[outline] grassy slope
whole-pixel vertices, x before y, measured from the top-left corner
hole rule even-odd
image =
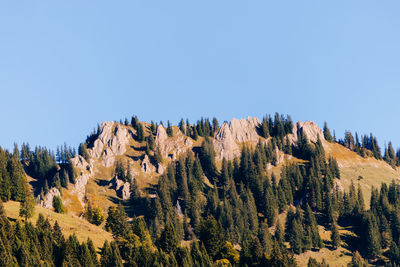
[[[70,214],[62,214],[56,213],[48,209],[38,206],[36,206],[33,218],[29,219],[35,224],[38,217],[39,213],[41,213],[48,218],[51,224],[54,224],[57,220],[66,237],[74,233],[75,233],[79,241],[86,241],[89,237],[93,241],[96,248],[102,247],[105,240],[112,240],[112,235],[108,232],[104,230],[101,226],[96,226],[89,223],[86,219],[80,218]],[[12,219],[20,219],[19,215],[19,202],[9,201],[4,204],[5,211],[7,216]]]
[[[371,187],[380,188],[381,184],[384,183],[390,184],[393,180],[397,181],[400,176],[400,171],[394,169],[384,161],[379,161],[372,157],[364,158],[340,145],[336,143],[335,144],[324,142],[324,147],[326,152],[337,159],[340,168],[341,174],[340,184],[346,189],[348,189],[352,181],[355,185],[360,184],[362,189],[366,205],[369,206]],[[363,177],[361,180],[358,180],[359,175]]]

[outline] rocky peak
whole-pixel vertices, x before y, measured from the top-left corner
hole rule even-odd
[[[118,124],[114,127],[116,123],[112,122],[103,122],[100,127],[100,132],[99,136],[95,141],[92,149],[89,150],[90,156],[97,159],[101,158],[102,164],[106,167],[113,166],[115,160],[115,156],[122,155],[126,152],[126,147],[130,140],[131,134],[125,126]]]
[[[232,134],[233,139],[237,142],[246,142],[250,141],[253,142],[257,142],[259,138],[259,136],[257,132],[257,128],[260,124],[259,118],[255,117],[247,117],[247,119],[232,119],[229,127]]]
[[[190,138],[186,136],[180,131],[174,131],[174,136],[170,138],[167,134],[165,128],[160,124],[157,129],[156,144],[160,151],[161,155],[165,158],[170,158],[175,160],[179,154],[184,152],[188,150],[193,146],[193,142]]]
[[[307,122],[298,122],[294,125],[292,134],[288,135],[289,140],[292,144],[296,144],[298,140],[298,131],[300,131],[306,136],[307,140],[311,141],[312,142],[317,142],[318,140],[318,136],[321,140],[325,140],[323,132],[315,122],[309,121],[305,121]]]
[[[240,149],[238,145],[236,143],[232,135],[231,131],[227,122],[224,122],[221,126],[215,137],[214,141],[213,141],[217,156],[220,159],[225,158],[229,160],[231,160],[238,156],[240,153]]]
[[[232,119],[230,123],[224,122],[221,126],[214,140],[214,144],[217,156],[220,159],[225,158],[231,160],[240,155],[240,149],[237,143],[250,142],[255,143],[259,141],[259,136],[257,132],[257,127],[261,124],[257,117],[247,117],[247,119]]]

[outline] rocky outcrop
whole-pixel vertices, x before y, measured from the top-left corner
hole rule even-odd
[[[75,179],[75,184],[73,184],[73,188],[71,192],[73,194],[77,196],[79,200],[83,207],[85,206],[85,202],[86,186],[90,178],[90,175],[86,173],[82,172],[81,172],[79,176]]]
[[[94,142],[93,149],[92,147],[89,151],[90,156],[94,158],[101,158],[103,166],[108,167],[113,166],[115,160],[115,156],[122,155],[126,152],[126,147],[130,141],[131,135],[129,131],[125,126],[118,124],[114,128],[115,122],[103,122],[100,127],[100,132],[98,138]]]
[[[92,165],[87,162],[82,156],[78,155],[73,158],[70,159],[71,163],[75,169],[77,168],[81,170],[86,170],[90,173],[94,172],[93,171]]]
[[[248,142],[255,143],[259,141],[259,136],[257,132],[257,127],[261,124],[257,117],[249,117],[246,119],[233,119],[230,123],[224,122],[221,126],[214,140],[214,145],[218,159],[227,158],[225,159],[231,160],[240,155],[240,149],[237,143],[241,143]]]
[[[54,187],[50,189],[46,195],[42,198],[39,196],[37,200],[37,201],[40,205],[41,206],[48,209],[52,209],[53,207],[53,198],[56,196],[61,197],[61,193],[60,192],[57,188]]]
[[[141,171],[145,173],[150,174],[153,172],[155,172],[156,168],[155,167],[151,162],[148,156],[146,154],[143,160],[142,159],[141,167]]]
[[[114,177],[110,182],[110,187],[114,189],[119,197],[120,197],[124,200],[130,199],[131,192],[130,191],[130,186],[129,182],[124,182],[124,181],[119,179],[116,177]]]
[[[163,158],[170,158],[175,160],[179,154],[185,152],[193,146],[193,142],[190,138],[186,136],[180,131],[175,132],[173,137],[169,138],[163,125],[159,125],[157,129],[156,142],[157,147],[158,147]]]
[[[323,131],[320,129],[316,123],[311,121],[306,121],[308,122],[298,122],[294,125],[293,129],[293,133],[288,135],[288,138],[292,145],[293,144],[297,144],[299,131],[301,131],[303,135],[308,139],[306,140],[313,142],[317,142],[318,140],[318,136],[321,140],[325,140],[324,137]]]
[[[227,122],[224,122],[221,126],[215,137],[214,141],[214,145],[218,160],[224,158],[228,160],[231,160],[240,155],[240,149],[238,145],[236,143],[232,135],[231,131]]]
[[[260,124],[259,118],[255,117],[247,117],[247,119],[232,119],[230,123],[230,128],[233,139],[237,142],[256,142],[259,140],[259,136],[257,132],[257,128]]]

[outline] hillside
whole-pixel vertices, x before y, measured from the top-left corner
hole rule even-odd
[[[99,249],[103,246],[105,239],[110,241],[113,239],[111,234],[103,229],[101,226],[96,226],[89,223],[86,219],[77,217],[71,214],[63,214],[57,213],[48,209],[43,208],[37,205],[34,214],[30,220],[34,225],[40,213],[45,216],[44,217],[49,219],[49,220],[52,225],[57,221],[59,224],[64,234],[67,236],[74,234],[77,236],[79,241],[83,242],[90,238],[93,242],[96,248]],[[20,202],[10,201],[4,204],[6,216],[14,220],[20,219],[19,212]]]
[[[181,122],[178,126],[141,122],[134,116],[130,122],[104,122],[80,145],[77,156],[72,148],[64,147],[55,155],[43,148],[32,150],[24,144],[20,153],[4,154],[12,167],[9,175],[23,174],[16,161],[21,162],[33,190],[37,206],[31,221],[35,222],[39,213],[45,214],[53,225],[57,219],[65,236],[75,234],[84,247],[89,237],[97,250],[111,242],[114,261],[121,257],[121,262],[133,262],[138,265],[153,265],[157,261],[166,261],[165,266],[197,265],[202,261],[205,266],[227,262],[235,266],[260,266],[277,264],[306,266],[311,256],[319,262],[324,260],[331,266],[341,266],[364,257],[371,264],[379,265],[396,259],[392,251],[396,249],[398,237],[396,218],[400,218],[400,170],[386,162],[398,162],[397,157],[384,161],[379,157],[376,140],[372,137],[364,137],[362,148],[365,153],[363,157],[346,147],[362,146],[346,133],[346,140],[333,141],[326,127],[322,130],[313,122],[292,122],[290,118],[278,115],[274,117],[238,119],[220,124],[215,120],[202,119],[195,124]],[[6,216],[13,220],[19,219],[19,202],[9,201],[4,203]],[[94,213],[106,216],[107,232],[103,221],[99,227],[89,223]],[[18,200],[18,186],[6,200]],[[65,206],[67,213],[62,215],[53,211]],[[373,199],[370,206],[372,188],[378,189],[372,193]],[[81,255],[76,258],[82,265]],[[380,190],[383,183],[386,189]]]

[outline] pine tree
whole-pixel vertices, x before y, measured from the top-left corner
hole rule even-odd
[[[169,120],[168,119],[166,132],[169,137],[172,137],[173,135],[173,130]]]
[[[167,224],[161,234],[161,235],[157,241],[158,247],[159,247],[164,251],[167,253],[173,252],[177,249],[178,241],[174,228],[171,224]]]
[[[324,122],[324,126],[323,131],[325,140],[327,140],[329,142],[333,142],[333,138],[327,125],[327,122]]]
[[[341,241],[340,236],[338,229],[337,223],[335,222],[333,222],[331,226],[331,239],[333,248],[336,249],[340,246]]]
[[[114,242],[111,243],[111,246],[107,240],[106,240],[101,251],[101,261],[100,259],[101,266],[108,267],[121,267],[123,266],[121,256],[120,256],[118,248]]]
[[[53,203],[54,211],[58,213],[65,213],[65,208],[60,197],[56,196],[54,196],[53,199]]]
[[[32,217],[34,212],[35,206],[35,201],[32,194],[29,191],[26,193],[27,195],[20,205],[19,216],[24,217],[25,221],[27,221],[27,219]]]

